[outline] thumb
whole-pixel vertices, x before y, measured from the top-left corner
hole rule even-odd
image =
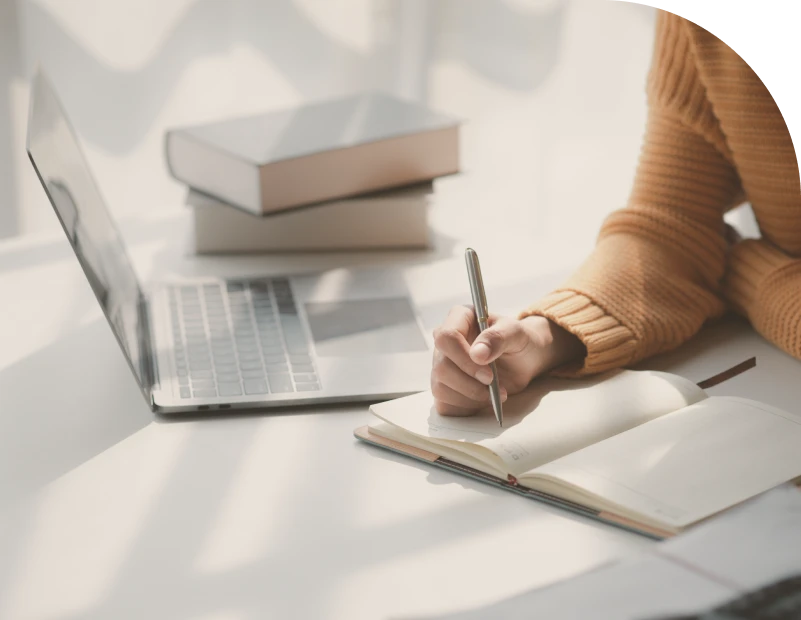
[[[479,334],[470,348],[470,357],[475,363],[485,365],[492,362],[505,353],[514,353],[523,350],[527,343],[527,337],[519,321],[508,318],[502,318]]]

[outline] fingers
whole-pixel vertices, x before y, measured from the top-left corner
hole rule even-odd
[[[432,386],[432,393],[435,399],[435,408],[439,414],[449,416],[466,416],[471,415],[478,411],[484,404],[473,401],[462,395],[445,385],[440,383],[434,383]]]
[[[494,361],[503,354],[512,354],[521,352],[529,343],[529,338],[519,321],[508,318],[500,318],[478,335],[469,350],[469,356],[474,363],[480,365],[486,365]]]
[[[470,356],[470,347],[469,343],[479,333],[473,310],[467,307],[460,306],[452,309],[443,325],[434,331],[434,340],[436,349],[453,362],[464,374],[477,380],[487,385],[491,382],[492,377],[489,369],[473,361]]]
[[[432,389],[434,384],[442,384],[464,396],[472,402],[472,406],[480,406],[489,401],[487,385],[466,374],[450,359],[441,354],[435,357],[432,373]],[[491,371],[487,368],[490,375],[491,382]],[[471,404],[465,402],[464,406]]]
[[[434,368],[432,372],[431,390],[435,400],[436,409],[440,414],[459,416],[469,415],[488,405],[490,401],[488,387],[463,373],[453,362],[439,352],[435,357]],[[501,395],[502,401],[506,401],[507,393],[505,389],[501,387]]]

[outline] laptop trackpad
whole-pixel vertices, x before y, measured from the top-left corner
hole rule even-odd
[[[304,304],[317,355],[321,357],[340,357],[365,356],[422,351],[427,350],[426,343],[408,298],[385,298],[379,299],[348,300],[327,302],[309,302]]]

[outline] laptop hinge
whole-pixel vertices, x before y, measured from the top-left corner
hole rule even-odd
[[[150,323],[150,317],[149,304],[147,299],[144,295],[140,294],[138,309],[138,317],[141,328],[139,331],[140,337],[140,349],[143,353],[141,362],[147,397],[152,408],[155,406],[153,393],[157,383],[158,372],[156,354],[153,350],[154,345]]]

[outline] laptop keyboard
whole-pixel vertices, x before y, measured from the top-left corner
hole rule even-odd
[[[284,278],[267,279],[172,287],[169,291],[169,300],[175,346],[174,361],[182,398],[216,398],[289,393],[321,390],[320,382],[309,352],[308,344],[288,280]]]

